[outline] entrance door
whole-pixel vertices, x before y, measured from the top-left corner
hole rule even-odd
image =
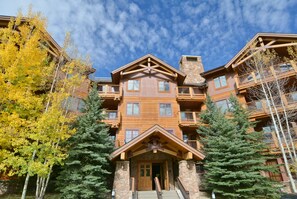
[[[152,164],[150,163],[139,163],[138,168],[139,173],[138,180],[138,190],[141,191],[152,190]]]

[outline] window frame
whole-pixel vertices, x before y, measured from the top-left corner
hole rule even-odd
[[[126,90],[129,92],[140,92],[140,87],[141,83],[140,79],[129,79],[127,82]],[[133,87],[130,91],[129,86],[129,81],[138,81],[138,90],[135,90],[134,86],[135,87],[134,83],[133,82]]]
[[[172,104],[170,103],[159,103],[159,116],[162,117],[172,117],[173,115]],[[161,105],[170,105],[170,115],[167,115],[167,107],[165,107],[165,115],[162,115],[161,112]]]
[[[169,93],[171,89],[170,88],[170,82],[165,80],[158,80],[158,92],[161,93]],[[160,83],[165,83],[164,85],[164,90],[160,90]],[[167,87],[165,86],[166,82],[168,85],[168,90],[165,89]]]
[[[129,116],[140,116],[140,103],[138,102],[127,102],[126,105],[126,115]],[[134,112],[134,105],[135,105],[138,104],[138,112],[136,115]],[[131,114],[127,114],[129,113],[128,110],[128,105],[131,104],[132,104],[132,107]]]
[[[222,113],[226,113],[230,111],[228,110],[231,110],[232,106],[231,108],[230,103],[228,99],[222,99],[214,102],[218,109],[220,109],[222,112]],[[216,104],[219,102],[223,102],[221,101],[226,101],[227,108],[223,111],[221,110],[223,109]]]
[[[126,129],[125,132],[125,141],[124,139],[125,143],[128,143],[134,139],[138,136],[139,136],[139,129]],[[131,137],[129,141],[127,141],[127,133],[130,132],[131,132],[131,136],[129,137]],[[137,133],[137,135],[135,134],[133,133]]]
[[[223,75],[218,76],[214,78],[213,77],[214,87],[216,89],[222,89],[228,87],[228,83],[226,75],[225,74]],[[226,85],[222,85],[222,83],[221,78],[224,77],[225,79]],[[219,80],[219,87],[216,86],[216,79]]]

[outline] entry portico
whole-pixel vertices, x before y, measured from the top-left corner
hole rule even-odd
[[[154,125],[137,137],[113,152],[110,157],[113,162],[116,162],[116,168],[114,182],[114,187],[116,198],[129,198],[130,193],[130,179],[134,177],[135,183],[135,188],[140,191],[145,190],[155,190],[153,179],[158,176],[162,190],[173,190],[175,187],[175,180],[178,176],[187,190],[194,196],[199,194],[198,180],[194,161],[205,159],[203,153],[193,148],[174,135],[170,134],[167,130],[158,125]]]

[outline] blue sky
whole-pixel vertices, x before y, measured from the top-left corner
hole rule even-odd
[[[62,45],[65,33],[70,32],[75,43],[82,54],[89,54],[93,63],[93,67],[97,69],[96,76],[109,76],[111,71],[149,53],[158,57],[174,67],[179,68],[178,61],[182,55],[201,55],[205,70],[209,70],[227,63],[257,32],[297,33],[297,0],[214,0],[206,1],[198,0],[194,1],[180,0],[140,0],[136,1],[120,0],[49,0],[0,0],[0,15],[16,15],[20,8],[24,13],[31,3],[34,11],[41,11],[48,19],[48,31],[58,43]]]

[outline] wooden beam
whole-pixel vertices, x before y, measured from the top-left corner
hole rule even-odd
[[[183,155],[184,159],[188,160],[193,159],[193,155],[192,152],[187,152]]]
[[[264,46],[266,47],[255,48],[253,48],[257,50],[254,52],[253,53],[242,60],[234,64],[236,65],[234,65],[235,67],[241,64],[249,59],[259,52],[259,51],[265,49],[263,48],[267,48],[267,47],[275,42],[275,40],[274,40],[270,42],[266,45]]]
[[[175,156],[177,156],[177,152],[167,149],[162,149],[158,151],[161,151],[168,154]]]
[[[120,154],[120,159],[123,160],[127,159],[126,158],[126,154],[127,153],[123,152]]]
[[[158,69],[153,68],[155,69],[151,69],[153,70],[160,73],[174,77],[176,77],[175,74],[172,74]]]
[[[146,70],[148,68],[140,68],[142,69],[138,69],[134,70],[121,73],[121,75],[125,75],[139,72]]]
[[[132,156],[130,157],[132,157],[143,154],[144,153],[148,152],[148,150],[147,149],[143,149],[138,151],[132,152]]]
[[[284,47],[293,46],[297,45],[297,43],[290,43],[286,44],[279,44],[271,46],[270,46],[265,47],[267,46],[263,47],[267,49],[272,48],[277,48]]]

